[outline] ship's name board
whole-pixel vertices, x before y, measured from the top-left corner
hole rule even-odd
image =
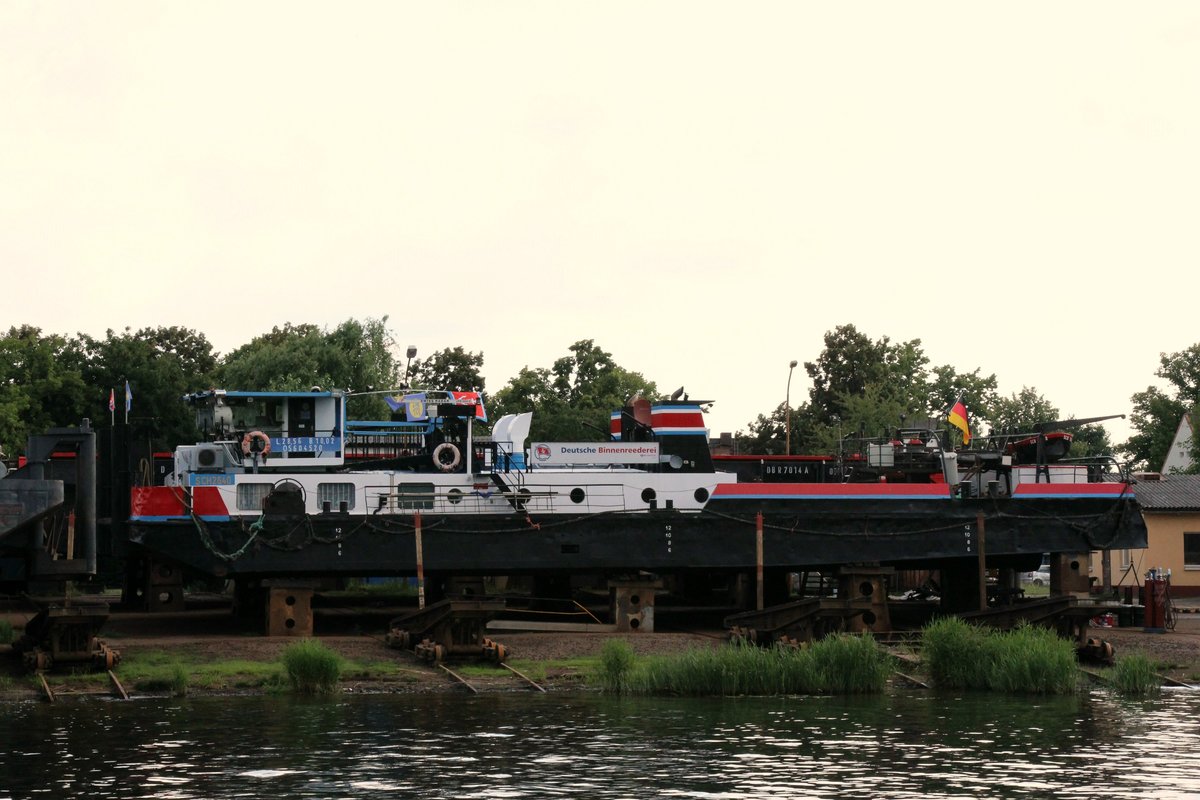
[[[202,474],[190,473],[188,476],[188,481],[191,486],[209,486],[234,485],[235,481],[234,475],[218,473]]]
[[[341,437],[329,436],[319,437],[271,437],[271,450],[275,453],[302,452],[315,453],[319,456],[336,456],[341,449],[342,443]]]
[[[607,464],[657,464],[659,460],[659,443],[583,442],[567,442],[545,443],[534,442],[531,447],[533,463],[540,465]]]

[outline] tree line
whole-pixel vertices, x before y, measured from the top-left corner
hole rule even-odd
[[[416,362],[403,359],[384,318],[346,321],[331,329],[288,322],[221,356],[202,332],[179,327],[108,330],[103,338],[46,333],[28,325],[12,327],[0,341],[0,447],[9,459],[24,451],[26,437],[52,427],[76,425],[85,416],[100,424],[109,417],[109,392],[116,390],[117,417],[124,418],[124,387],[127,380],[134,397],[129,418],[158,449],[196,440],[192,414],[181,399],[186,394],[215,387],[278,391],[336,387],[353,391],[349,412],[355,418],[386,418],[390,412],[378,391],[408,387],[487,390],[482,373],[485,355],[450,346]],[[834,453],[846,437],[883,435],[900,427],[945,427],[946,412],[957,399],[969,409],[973,435],[1032,432],[1038,423],[1065,419],[1059,409],[1031,386],[1004,397],[998,391],[996,374],[931,364],[919,339],[895,343],[888,337],[873,338],[847,323],[825,333],[820,353],[802,365],[812,384],[807,396],[763,411],[735,436],[740,453],[778,454],[789,444],[792,454]],[[507,412],[534,411],[532,437],[539,440],[595,440],[607,434],[610,413],[635,393],[658,398],[656,383],[619,365],[592,339],[572,343],[567,353],[547,367],[524,367],[500,389],[486,395],[491,420]],[[1200,347],[1199,343],[1179,353],[1161,354],[1157,375],[1169,384],[1168,391],[1151,386],[1131,397],[1133,436],[1115,447],[1100,425],[1075,427],[1074,455],[1116,454],[1154,470],[1162,464],[1182,415],[1191,412],[1200,394]],[[1200,442],[1195,442],[1193,462],[1200,462]]]

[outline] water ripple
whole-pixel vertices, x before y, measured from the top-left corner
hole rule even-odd
[[[0,791],[0,797],[224,798],[261,796],[387,798],[409,797],[610,798],[937,797],[1200,797],[1200,694],[1172,692],[1155,701],[1131,703],[1097,691],[1079,697],[1026,700],[983,695],[914,693],[871,698],[616,699],[596,696],[369,696],[316,700],[285,698],[210,698],[130,703],[19,704],[6,708],[10,722],[0,732],[0,774],[13,776]]]

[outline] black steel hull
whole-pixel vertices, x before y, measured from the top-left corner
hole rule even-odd
[[[915,568],[943,560],[977,557],[981,544],[988,558],[1011,555],[1146,547],[1146,528],[1132,496],[1115,501],[1095,499],[967,499],[941,502],[849,500],[830,502],[731,500],[694,514],[667,511],[531,518],[522,515],[422,515],[420,522],[424,571],[459,575],[624,572],[744,571],[756,568],[758,514],[762,513],[763,567],[799,570],[851,563],[880,563]],[[266,518],[259,533],[240,520],[209,521],[175,520],[129,522],[129,545],[157,559],[178,563],[212,576],[332,575],[353,576],[413,575],[417,571],[416,517],[410,514],[332,515]]]

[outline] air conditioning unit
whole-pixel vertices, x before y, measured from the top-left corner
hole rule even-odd
[[[176,473],[194,472],[198,473],[213,472],[224,472],[229,465],[229,455],[226,447],[216,444],[200,444],[191,446],[181,447],[176,450]]]

